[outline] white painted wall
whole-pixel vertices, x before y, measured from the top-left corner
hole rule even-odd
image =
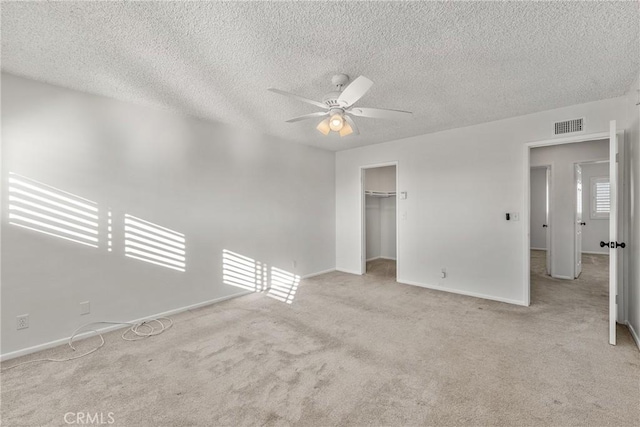
[[[378,197],[366,196],[366,252],[367,260],[381,257],[385,258],[396,259],[396,197],[388,197],[382,198]],[[396,170],[395,166],[384,166],[365,170],[365,190],[369,191],[388,192],[396,191]]]
[[[587,164],[582,164],[583,188],[583,211],[585,226],[583,226],[582,249],[583,252],[588,252],[605,254],[609,255],[609,248],[600,248],[599,241],[609,241],[609,220],[605,218],[591,218],[591,199],[593,191],[591,183],[591,179],[595,177],[609,177],[609,163],[607,163]]]
[[[365,170],[365,190],[370,191],[392,192],[396,190],[396,166],[385,166],[383,167],[378,167]]]
[[[562,278],[573,278],[574,273],[575,247],[575,224],[576,195],[574,171],[574,164],[588,161],[609,159],[609,144],[608,140],[592,141],[535,148],[531,149],[530,158],[531,167],[552,164],[551,185],[551,211],[552,269],[551,276]],[[588,212],[582,216],[589,227]],[[587,181],[583,179],[583,188]]]
[[[608,131],[609,120],[616,119],[622,128],[626,127],[627,108],[625,98],[621,97],[461,128],[338,152],[336,156],[336,267],[343,271],[359,273],[361,260],[360,167],[391,161],[399,161],[399,191],[408,191],[407,200],[399,200],[398,281],[521,304],[528,303],[524,285],[526,276],[523,267],[524,254],[523,229],[529,221],[528,212],[524,212],[524,175],[529,173],[529,166],[523,161],[524,143],[553,138],[553,123],[558,120],[585,117],[585,133]],[[521,221],[505,221],[505,212],[521,212]],[[440,279],[440,269],[447,268],[447,278]]]
[[[379,197],[366,196],[366,242],[367,250],[366,255],[368,260],[379,258],[396,259],[396,197],[387,197],[383,198]]]
[[[381,223],[381,198],[369,196],[365,196],[366,202],[366,247],[367,245],[366,259],[370,260],[379,258],[381,254],[381,230],[382,232]]]
[[[301,276],[335,267],[335,162],[333,153],[215,124],[76,92],[2,74],[2,332],[1,353],[5,354],[66,337],[79,325],[94,320],[130,320],[239,293],[240,289],[221,283],[222,249],[228,249]],[[115,218],[114,252],[90,248],[12,226],[7,223],[7,175],[12,171],[95,201],[103,208],[111,207]],[[123,257],[122,217],[126,212],[186,234],[188,270],[182,273]],[[16,315],[30,314],[30,329],[16,331]],[[91,301],[91,315],[79,316],[79,302]]]
[[[626,265],[630,266],[629,270],[628,285],[625,290],[626,310],[627,321],[638,345],[640,348],[640,222],[640,106],[636,105],[640,100],[640,76],[631,87],[625,98],[625,105],[628,116],[628,123],[626,137],[629,153],[628,160],[630,180],[632,184],[629,188],[630,200],[629,207],[630,215],[627,248],[624,250]]]
[[[538,168],[531,168],[530,183],[530,196],[531,200],[530,211],[530,243],[532,249],[547,249],[547,241],[546,230],[543,226],[546,222],[546,168]]]
[[[381,247],[380,256],[389,259],[396,259],[396,197],[380,198],[381,230]],[[395,177],[395,170],[394,172],[394,179]]]

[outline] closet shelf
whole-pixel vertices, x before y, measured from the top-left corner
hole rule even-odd
[[[393,191],[389,192],[381,191],[374,191],[366,190],[364,195],[375,197],[379,197],[383,198],[390,197],[395,197],[397,192]]]

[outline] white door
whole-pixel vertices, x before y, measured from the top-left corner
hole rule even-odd
[[[546,231],[546,271],[547,275],[551,275],[551,240],[550,213],[551,205],[550,207],[551,199],[551,167],[546,167],[546,203],[545,222],[544,226]]]
[[[610,226],[609,235],[609,317],[609,343],[615,346],[616,342],[617,297],[618,263],[618,237],[618,191],[619,187],[618,182],[618,163],[617,159],[618,149],[618,142],[616,132],[616,120],[610,121],[610,134],[609,138],[610,144],[610,205],[609,222]]]
[[[575,253],[574,259],[575,259],[574,277],[578,278],[582,270],[582,233],[583,217],[582,208],[583,204],[582,199],[582,170],[580,164],[575,164],[575,184],[576,192],[575,221],[574,225],[575,231],[575,245],[574,249]]]

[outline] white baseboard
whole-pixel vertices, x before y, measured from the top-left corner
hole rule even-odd
[[[639,350],[640,350],[640,338],[631,324],[627,320],[626,324]]]
[[[378,259],[393,260],[395,261],[397,259],[395,258],[383,256],[378,256],[376,257],[369,258],[365,261],[370,262],[368,261],[373,261]]]
[[[566,280],[574,280],[575,278],[569,276],[557,275],[551,275],[552,278]]]
[[[350,274],[358,275],[362,275],[362,273],[358,271],[355,271],[346,269],[336,268],[335,271],[337,271]]]
[[[610,253],[607,251],[602,252],[596,251],[582,251],[583,254],[588,254],[603,255],[607,255]],[[546,248],[537,248],[531,247],[530,250],[544,251],[548,251],[547,250]]]
[[[499,297],[493,296],[472,292],[447,288],[441,286],[433,285],[429,285],[418,282],[408,280],[398,279],[397,280],[398,283],[416,286],[434,290],[442,291],[457,294],[490,300],[506,303],[523,306],[527,306],[524,301],[519,300],[515,300]]]
[[[127,323],[138,323],[151,318],[165,317],[177,314],[182,312],[199,308],[249,294],[254,292],[248,291],[243,291],[238,293],[227,296],[190,305],[133,320],[128,320]],[[4,361],[58,346],[67,343],[70,337],[66,337],[45,343],[18,350],[0,355],[0,361]],[[75,341],[97,335],[100,333],[105,333],[130,326],[123,323],[123,325],[113,325],[86,332],[76,335]]]
[[[301,277],[301,279],[306,279],[314,277],[328,273],[336,271],[336,269],[334,268],[330,268],[332,269],[329,269],[313,273],[308,274]]]

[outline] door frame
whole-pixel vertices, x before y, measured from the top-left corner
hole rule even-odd
[[[523,263],[523,285],[524,305],[529,306],[531,302],[530,269],[530,158],[530,150],[534,148],[599,140],[609,140],[610,132],[601,132],[571,136],[528,142],[523,144],[523,191],[524,197],[523,220]],[[623,210],[623,220],[619,222],[619,239],[627,242],[626,212],[624,208],[624,198],[626,183],[624,183],[624,157],[625,153],[624,140],[624,130],[620,129],[617,133],[619,144],[618,175],[621,186],[617,193],[623,195],[618,202],[619,210]],[[624,290],[628,286],[624,281],[626,266],[622,260],[622,266],[620,275],[623,279],[622,288],[618,286],[618,307],[624,307]],[[617,314],[618,322],[625,323],[625,311],[619,309]]]
[[[547,247],[546,261],[546,270],[549,276],[553,278],[553,263],[552,259],[553,249],[554,249],[552,236],[553,216],[553,196],[554,192],[553,185],[554,162],[549,162],[551,163],[533,166],[529,166],[529,180],[532,169],[544,169],[546,174],[547,206],[547,230],[545,230]],[[530,261],[531,252],[530,237],[529,233],[529,246],[527,250],[527,255]],[[530,204],[530,186],[529,189],[529,206]],[[529,222],[530,220],[530,209],[529,212]],[[529,231],[530,229],[530,222],[529,224]]]
[[[574,271],[573,275],[575,280],[579,277],[582,271],[582,249],[583,231],[580,227],[580,247],[578,248],[577,236],[578,234],[578,208],[582,209],[584,194],[584,184],[582,178],[582,163],[578,162],[573,162],[573,170],[574,168],[573,180],[575,193],[573,199],[573,209],[574,215],[573,222],[574,252],[573,256],[574,260]],[[580,191],[580,202],[581,206],[578,205],[577,194],[577,187],[578,169],[580,172],[580,182],[581,186]],[[578,255],[580,258],[580,272],[576,271],[578,270]],[[584,212],[581,211],[581,216],[580,220],[584,222]]]
[[[399,247],[399,199],[400,195],[399,190],[399,161],[391,161],[387,162],[364,165],[360,166],[360,206],[361,214],[360,218],[361,224],[361,240],[360,251],[361,263],[360,274],[362,275],[366,274],[366,207],[365,184],[365,171],[368,169],[372,169],[390,166],[395,166],[396,179],[395,183],[396,191],[396,218],[395,222],[396,230],[396,276],[395,280],[397,281],[398,273],[400,264]]]

